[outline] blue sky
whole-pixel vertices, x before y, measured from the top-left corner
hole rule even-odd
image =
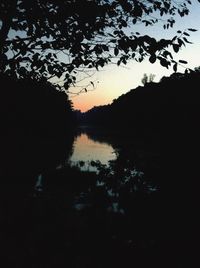
[[[151,64],[147,59],[141,63],[138,63],[134,61],[130,61],[126,66],[122,66],[108,65],[100,71],[95,73],[90,80],[98,81],[94,90],[84,93],[72,98],[75,109],[81,109],[82,111],[86,111],[94,106],[107,104],[112,102],[112,100],[134,88],[141,85],[141,80],[144,74],[144,73],[151,74],[149,73],[155,74],[155,81],[159,81],[161,77],[168,76],[174,72],[172,68],[167,69],[156,62],[157,63]],[[200,65],[200,4],[195,0],[193,0],[190,8],[190,12],[188,16],[182,17],[177,16],[175,19],[176,21],[174,27],[167,30],[163,29],[162,23],[159,23],[153,26],[146,27],[143,25],[138,26],[133,31],[138,31],[142,34],[153,36],[158,39],[163,38],[169,39],[176,35],[178,30],[184,31],[188,28],[194,28],[199,31],[189,33],[192,35],[188,38],[194,44],[188,44],[177,53],[173,53],[174,59],[178,60],[180,59],[185,60],[189,63],[185,66],[192,69]],[[178,68],[178,72],[184,72],[184,68],[180,66]],[[87,81],[85,81],[86,85]]]

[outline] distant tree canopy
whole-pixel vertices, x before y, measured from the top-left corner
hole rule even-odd
[[[35,81],[29,78],[25,79],[17,79],[4,75],[0,75],[0,80],[3,85],[0,95],[0,118],[2,130],[1,134],[9,135],[7,134],[15,135],[18,133],[23,133],[45,137],[57,136],[59,137],[66,136],[70,131],[74,123],[74,117],[71,104],[66,93],[55,90],[55,88],[51,83],[43,81]]]
[[[155,75],[154,74],[150,74],[149,76],[145,73],[144,72],[143,78],[141,80],[142,84],[145,85],[147,83],[153,82],[155,77]]]
[[[200,94],[198,86],[200,82],[200,73],[196,71],[189,73],[174,73],[169,77],[163,77],[160,82],[146,83],[143,85],[131,90],[115,99],[112,104],[101,106],[97,106],[82,114],[82,118],[80,117],[80,122],[84,125],[100,125],[114,129],[123,129],[123,131],[121,132],[132,131],[140,136],[144,135],[148,136],[156,133],[160,135],[167,131],[175,133],[175,129],[180,134],[179,126],[184,133],[184,135],[193,135],[192,130],[196,129],[200,111],[200,97],[199,99]]]
[[[196,68],[195,66],[194,71],[199,73],[200,71],[200,66],[197,67]]]
[[[159,40],[147,35],[142,35],[138,32],[134,32],[134,26],[138,23],[143,24],[146,26],[153,25],[158,22],[158,17],[164,15],[163,26],[165,28],[173,27],[175,22],[174,17],[178,13],[181,17],[188,14],[191,1],[187,0],[182,1],[160,0],[155,1],[149,0],[144,1],[136,0],[81,0],[31,0],[27,1],[23,0],[1,0],[0,5],[0,72],[19,77],[30,77],[38,79],[62,78],[64,89],[68,89],[70,85],[75,84],[77,73],[102,67],[109,63],[115,58],[117,58],[116,65],[126,64],[129,59],[133,59],[140,62],[147,56],[152,64],[158,60],[162,66],[167,67],[173,64],[176,71],[177,65],[168,49],[171,46],[176,53],[186,43],[191,43],[186,39],[189,35],[188,31],[178,31],[176,36],[170,40],[163,39]],[[195,31],[195,29],[186,29],[190,31]]]

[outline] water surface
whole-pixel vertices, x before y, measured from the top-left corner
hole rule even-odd
[[[108,143],[104,142],[100,142],[91,138],[87,133],[81,133],[81,134],[77,136],[74,142],[73,147],[73,153],[70,159],[71,165],[75,165],[81,162],[83,163],[84,161],[84,164],[82,168],[84,170],[93,170],[95,169],[91,167],[90,162],[93,161],[99,161],[103,164],[108,164],[109,160],[113,160],[116,159],[116,155],[114,150],[112,146]]]

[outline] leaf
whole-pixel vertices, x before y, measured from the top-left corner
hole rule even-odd
[[[192,44],[192,42],[188,41],[187,38],[183,37],[183,40],[188,43]]]
[[[27,72],[26,68],[24,67],[20,67],[19,72],[21,75],[25,75]]]
[[[115,46],[114,51],[115,56],[117,56],[119,52],[118,48],[116,47]]]
[[[188,62],[184,60],[179,60],[180,63],[187,64]]]
[[[178,38],[178,41],[180,48],[183,44],[185,47],[185,43],[181,40],[183,39]]]
[[[132,21],[133,24],[136,24],[137,22],[138,21],[134,18]]]
[[[68,82],[65,82],[64,84],[64,88],[67,89],[69,88],[69,86]]]
[[[127,22],[125,20],[121,20],[121,24],[123,27],[127,27]]]
[[[97,65],[100,65],[103,69],[105,61],[101,58],[102,59],[99,59],[97,63],[99,64]]]
[[[173,48],[176,53],[179,51],[179,45],[175,44],[173,44]]]
[[[125,64],[126,66],[127,62],[125,58],[124,57],[122,60],[123,64]]]
[[[68,82],[68,84],[72,83],[72,79],[70,77],[67,82]]]
[[[68,79],[69,77],[69,73],[66,73],[65,75],[65,79]]]
[[[133,12],[133,16],[137,18],[137,17],[141,17],[143,13],[143,11],[141,7],[141,5],[140,7],[137,3],[137,5],[135,5]]]
[[[190,28],[186,29],[193,32],[197,31],[197,29]],[[200,1],[199,0],[199,2],[200,2]]]
[[[94,89],[94,84],[91,80],[90,82],[92,85]]]
[[[116,39],[111,39],[110,42],[112,43],[116,43]]]
[[[191,35],[186,32],[182,33],[187,36],[189,36]]]
[[[107,45],[103,44],[102,47],[104,51],[109,51],[109,49]]]
[[[173,67],[174,72],[177,72],[177,63],[175,63]]]
[[[177,36],[175,36],[172,38],[172,42],[174,42],[177,38]]]
[[[168,68],[169,63],[166,59],[162,58],[160,58],[160,64],[165,67]]]
[[[151,62],[153,64],[156,60],[156,56],[157,55],[153,54],[149,57],[150,64]]]
[[[164,5],[166,9],[169,9],[170,8],[170,4],[168,2],[164,2]]]

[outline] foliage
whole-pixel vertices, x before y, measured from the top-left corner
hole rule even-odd
[[[200,66],[196,67],[194,69],[195,72],[200,72]]]
[[[2,133],[9,131],[13,135],[18,131],[35,135],[43,137],[60,137],[65,136],[68,131],[67,128],[73,127],[73,114],[72,107],[67,95],[63,92],[59,92],[51,83],[43,81],[35,81],[29,78],[25,79],[17,79],[4,75],[0,75],[0,80],[1,84],[5,85],[1,92],[0,110],[1,114]]]
[[[189,14],[188,6],[192,3],[188,0],[185,0],[180,2],[167,0],[163,1],[154,1],[148,0],[144,1],[118,0],[114,0],[110,1],[106,0],[86,0],[82,1],[76,0],[71,1],[35,0],[28,1],[22,0],[2,0],[0,4],[0,58],[1,72],[20,77],[25,77],[29,76],[39,79],[44,76],[46,79],[55,78],[61,78],[63,83],[57,83],[57,87],[61,88],[62,84],[66,90],[76,82],[77,73],[83,73],[93,69],[99,69],[109,63],[115,58],[117,65],[126,64],[129,59],[133,59],[140,62],[147,56],[152,64],[158,60],[162,66],[168,67],[174,62],[174,69],[178,68],[168,47],[172,47],[176,53],[186,43],[191,43],[186,39],[189,35],[188,31],[178,31],[177,35],[171,40],[163,39],[159,40],[147,35],[141,35],[137,32],[134,32],[134,26],[138,24],[143,24],[147,26],[153,25],[159,21],[156,15],[163,17],[163,27],[167,29],[174,26],[175,21],[173,17],[178,13],[181,17]],[[195,31],[195,29],[186,29],[190,31]],[[133,32],[129,31],[133,28]]]
[[[71,105],[66,94],[55,89],[50,83],[41,81],[39,82],[32,79],[17,79],[4,75],[0,75],[0,84],[2,85],[0,95],[1,144],[1,149],[0,156],[1,160],[0,167],[0,183],[4,181],[7,185],[17,182],[22,188],[31,187],[35,184],[35,177],[41,172],[47,169],[54,168],[59,164],[63,162],[68,158],[72,151],[72,146],[74,138],[74,117]]]
[[[143,76],[143,77],[141,81],[143,85],[144,85],[149,82],[149,83],[154,81],[155,75],[154,74],[150,74],[148,78],[148,75],[145,73]]]
[[[135,199],[150,195],[155,191],[157,192],[159,190],[158,185],[148,180],[142,171],[138,171],[133,160],[129,154],[129,158],[125,158],[124,159],[125,153],[127,157],[127,152],[122,149],[117,155],[117,159],[109,162],[109,166],[104,165],[97,161],[96,162],[92,161],[92,165],[96,167],[98,171],[97,180],[97,184],[100,188],[104,190],[104,192],[111,204],[118,202],[119,208],[126,210],[128,205],[127,202],[133,201]]]
[[[162,134],[164,124],[166,127],[166,122],[170,124],[177,124],[174,122],[183,122],[185,118],[190,118],[192,123],[199,113],[198,111],[194,112],[197,108],[199,104],[199,94],[198,87],[191,87],[191,85],[199,85],[199,73],[195,68],[195,72],[187,73],[174,73],[169,77],[163,77],[159,83],[147,83],[142,87],[140,86],[122,95],[118,99],[114,100],[112,104],[103,106],[95,107],[83,114],[81,123],[84,125],[88,124],[105,126],[109,128],[123,129],[122,133],[126,131],[127,129],[133,133],[145,139],[149,136],[153,139],[153,135],[156,140],[157,134]],[[190,94],[187,92],[190,88]]]

